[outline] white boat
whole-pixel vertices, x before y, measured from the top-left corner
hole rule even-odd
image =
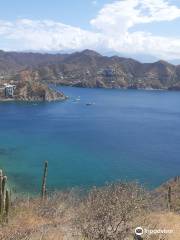
[[[86,106],[96,105],[94,104],[96,103],[88,102],[90,103],[86,103]]]

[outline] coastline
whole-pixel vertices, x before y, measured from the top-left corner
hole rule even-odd
[[[26,81],[24,82],[20,82],[16,83],[15,88],[11,96],[7,96],[5,90],[4,91],[4,95],[2,92],[0,98],[0,102],[31,102],[33,103],[46,102],[63,101],[67,99],[67,97],[61,92],[56,89],[50,88],[47,84],[43,84],[39,82]]]
[[[53,84],[59,87],[70,87],[75,88],[90,89],[105,89],[109,90],[107,89],[116,90],[136,90],[151,91],[169,91],[173,92],[173,91],[177,92],[180,91],[180,89],[178,90],[174,90],[173,88],[173,90],[166,88],[138,88],[122,87],[100,87],[94,86],[96,87],[86,86],[80,86],[69,84],[54,83],[56,84]]]
[[[114,87],[85,87],[70,85],[66,85],[56,84],[56,86],[61,87],[59,86],[66,87],[78,88],[96,89],[119,90],[129,90],[146,91],[165,91],[178,92],[179,90],[160,89],[151,88],[136,88]],[[0,98],[0,103],[12,102],[17,103],[38,103],[36,104],[42,103],[61,102],[66,101],[69,97],[64,95],[64,97],[59,98],[61,99],[44,100],[25,99],[9,98]],[[55,88],[51,88],[53,91],[56,90]]]

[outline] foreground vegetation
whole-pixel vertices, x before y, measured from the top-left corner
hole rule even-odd
[[[46,193],[47,164],[46,163],[43,178],[41,197],[26,198],[22,197],[14,198],[10,203],[9,211],[5,216],[6,221],[1,221],[0,235],[0,239],[5,240],[122,240],[141,239],[164,240],[180,240],[180,178],[177,177],[152,192],[147,191],[137,183],[120,182],[97,188],[95,187],[87,192],[79,189],[73,189],[69,191],[63,192]],[[139,226],[145,227],[147,229],[172,229],[174,233],[168,234],[155,234],[143,235],[143,238],[136,238],[134,234],[134,229]]]

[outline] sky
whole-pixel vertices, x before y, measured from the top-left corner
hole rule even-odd
[[[180,0],[33,0],[29,1],[19,0],[7,0],[1,2],[0,27],[0,49],[7,51],[22,51],[45,52],[69,52],[80,51],[86,49],[92,49],[106,55],[114,55],[134,57],[142,61],[152,61],[162,59],[172,62],[180,62]]]

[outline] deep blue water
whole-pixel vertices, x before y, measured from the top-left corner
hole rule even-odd
[[[138,180],[150,187],[154,187],[166,180],[176,175],[180,175],[180,92],[156,91],[120,90],[92,89],[87,89],[64,87],[60,88],[71,98],[64,102],[34,104],[4,103],[0,104],[0,167],[4,169],[9,177],[10,181],[15,185],[17,191],[38,191],[41,185],[42,167],[44,160],[49,160],[48,184],[49,188],[65,188],[75,186],[81,186],[88,187],[94,185],[101,185],[107,182],[123,179],[130,180]],[[94,102],[95,104],[91,106],[85,106],[89,102]],[[80,96],[80,101],[73,100]]]

